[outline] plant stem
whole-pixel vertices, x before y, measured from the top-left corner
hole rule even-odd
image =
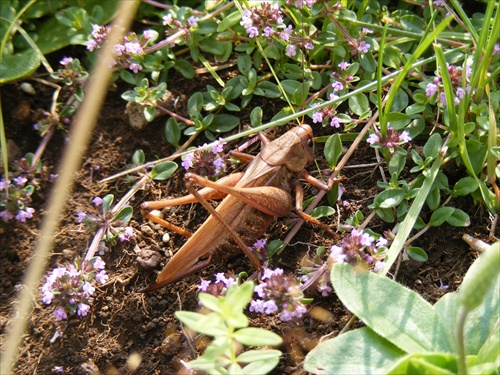
[[[467,371],[465,355],[464,334],[465,321],[468,314],[468,311],[465,307],[461,310],[457,324],[457,329],[456,333],[458,358],[458,373],[460,374],[467,375]]]

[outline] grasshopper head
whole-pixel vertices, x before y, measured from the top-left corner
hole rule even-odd
[[[292,129],[277,139],[266,146],[261,152],[262,158],[270,165],[277,166],[284,165],[292,172],[299,172],[314,160],[313,140],[312,127],[306,124],[303,124]]]

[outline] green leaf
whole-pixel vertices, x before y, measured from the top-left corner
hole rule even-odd
[[[337,264],[332,267],[331,276],[332,284],[339,298],[348,309],[363,321],[366,325],[398,347],[410,354],[431,351],[451,352],[451,346],[447,336],[445,327],[439,315],[434,311],[433,307],[418,294],[387,278],[370,272],[360,274],[355,272],[352,266],[348,264]]]
[[[214,312],[219,313],[222,311],[221,306],[221,302],[218,298],[211,294],[207,293],[198,293],[198,298],[203,306],[210,310]]]
[[[149,122],[151,122],[154,120],[156,113],[156,107],[152,106],[146,106],[143,111],[145,119]]]
[[[377,208],[390,208],[398,206],[402,202],[404,198],[404,191],[401,189],[396,189],[387,189],[382,192],[375,198],[374,203]]]
[[[131,219],[133,215],[133,208],[130,206],[126,206],[120,210],[118,214],[114,217],[114,221],[120,221],[124,224],[128,224]]]
[[[241,313],[245,307],[249,304],[253,294],[254,287],[254,283],[252,281],[248,281],[240,285],[235,284],[231,285],[226,294],[226,301],[231,307],[233,313]]]
[[[369,111],[369,102],[365,94],[359,93],[359,94],[349,97],[348,102],[349,105],[349,109],[354,113],[359,116],[363,114],[364,112]]]
[[[427,253],[421,248],[419,247],[415,247],[411,246],[413,247],[407,247],[406,251],[407,251],[409,257],[414,260],[420,262],[426,262],[428,259]]]
[[[215,116],[208,129],[215,132],[220,133],[228,132],[238,126],[240,122],[239,118],[235,116],[226,114],[220,114]]]
[[[390,126],[394,129],[399,130],[403,129],[410,123],[411,119],[409,115],[398,112],[390,112],[387,116],[387,122],[390,122]]]
[[[233,12],[227,16],[223,17],[217,28],[217,32],[222,32],[235,25],[241,20],[241,13],[237,11],[236,11],[234,12]]]
[[[41,62],[39,52],[34,50],[26,50],[18,54],[2,56],[0,67],[0,85],[11,81],[20,79],[27,76],[33,72],[39,67]]]
[[[427,157],[425,158],[430,157],[434,159],[438,154],[439,150],[441,149],[442,143],[441,137],[438,133],[434,133],[427,141],[423,148],[424,156]]]
[[[263,91],[261,92],[263,93],[257,93],[257,91],[255,91],[256,96],[257,95],[264,96],[268,98],[278,98],[281,96],[281,92],[278,86],[275,84],[271,82],[267,81],[263,81],[259,83],[258,83],[256,87],[257,88]]]
[[[330,136],[326,142],[324,150],[325,157],[330,167],[330,168],[334,169],[336,166],[338,160],[342,153],[342,143],[340,138],[340,134],[336,133]]]
[[[135,167],[136,166],[143,164],[145,161],[145,155],[143,150],[141,149],[139,149],[135,151],[132,157],[132,163]]]
[[[313,217],[317,219],[335,214],[335,209],[329,206],[320,206],[313,209],[310,214]]]
[[[275,333],[261,328],[247,327],[249,328],[244,328],[237,331],[233,334],[234,339],[243,344],[249,346],[262,346],[266,345],[275,346],[281,345],[282,341],[283,341],[281,337]]]
[[[465,323],[464,336],[465,350],[467,354],[474,355],[478,354],[494,330],[498,319],[498,312],[500,309],[500,295],[498,291],[500,288],[500,278],[496,277],[490,285],[482,303],[475,309],[467,315]],[[448,336],[454,342],[456,341],[455,334],[458,321],[460,315],[459,311],[461,306],[458,293],[454,292],[445,294],[434,306],[435,310],[441,317],[446,326]],[[469,269],[464,280],[470,277],[476,272],[476,263],[482,257],[479,257]]]
[[[268,244],[267,249],[268,258],[271,259],[275,253],[276,253],[284,247],[287,245],[282,241],[280,240],[273,240]]]
[[[167,121],[164,128],[165,132],[165,136],[168,142],[175,147],[178,148],[181,135],[181,131],[176,119],[172,117],[170,117]]]
[[[222,337],[227,336],[227,328],[224,323],[223,319],[219,315],[215,313],[211,313],[207,315],[186,311],[176,311],[175,315],[181,322],[197,332],[200,333],[216,337]]]
[[[455,196],[465,196],[477,190],[478,186],[479,186],[475,178],[468,176],[459,180],[455,185],[452,191],[452,195]]]
[[[430,227],[431,226],[438,226],[442,224],[453,214],[454,208],[452,207],[441,207],[436,210],[433,213],[429,222]]]
[[[279,362],[279,358],[275,357],[277,358],[272,358],[265,360],[253,362],[249,364],[242,369],[242,374],[247,375],[263,374],[263,375],[267,374],[277,366]]]
[[[101,200],[103,200],[102,205],[102,210],[105,215],[110,209],[114,199],[114,195],[112,194],[108,194]]]
[[[239,355],[236,359],[237,362],[248,363],[259,361],[266,360],[273,358],[279,358],[282,353],[278,350],[251,350],[243,353]]]
[[[261,107],[256,107],[251,111],[250,116],[250,122],[252,126],[253,127],[257,127],[261,125],[262,125],[263,112]]]
[[[316,374],[371,374],[384,373],[386,368],[391,365],[394,361],[403,356],[404,352],[391,343],[368,328],[364,327],[340,335],[332,339],[324,341],[319,344],[306,355],[304,366],[305,371]]]
[[[466,307],[470,311],[478,307],[483,301],[492,283],[497,280],[500,273],[500,242],[496,242],[488,251],[485,251],[471,267],[465,276],[459,292],[459,299],[462,305]]]
[[[189,98],[188,103],[188,112],[191,118],[200,116],[200,113],[203,107],[203,97],[202,93],[198,91]]]
[[[175,162],[169,161],[165,161],[167,162],[163,162],[156,165],[151,172],[151,175],[154,180],[160,181],[165,180],[171,177],[173,173],[177,170],[178,166]]]
[[[450,375],[457,374],[458,368],[457,356],[449,353],[417,353],[408,355],[401,359],[392,367],[386,373],[391,375],[408,374],[437,375]]]
[[[448,224],[449,224],[455,227],[465,227],[470,225],[470,219],[467,213],[460,209],[455,208],[451,216],[446,220]]]
[[[194,69],[191,63],[186,60],[176,60],[175,62],[174,69],[181,73],[186,79],[193,79],[195,75]]]

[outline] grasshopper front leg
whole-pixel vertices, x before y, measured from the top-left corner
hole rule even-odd
[[[172,207],[186,204],[199,202],[199,199],[192,194],[187,195],[187,196],[176,198],[157,201],[148,201],[141,204],[141,214],[147,219],[181,235],[190,238],[193,234],[193,233],[177,226],[163,219],[151,214],[151,210],[159,210],[168,207]],[[200,195],[206,199],[211,200],[223,199],[227,194],[216,189],[207,187],[197,192]],[[222,185],[235,186],[244,173],[234,173],[220,179],[215,183],[218,185]]]

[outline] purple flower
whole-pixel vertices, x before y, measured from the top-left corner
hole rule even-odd
[[[125,47],[123,44],[117,44],[113,46],[113,52],[114,52],[116,56],[122,56],[125,51],[126,48]]]
[[[102,198],[98,197],[95,197],[92,201],[96,207],[100,206],[103,202]]]
[[[149,40],[150,39],[154,37],[156,33],[154,33],[156,32],[150,29],[143,31],[143,36],[144,38]]]
[[[119,237],[120,242],[129,241],[130,241],[131,238],[135,236],[135,233],[132,227],[127,226],[127,227],[124,228],[123,232],[120,233],[118,237]]]
[[[358,50],[363,53],[367,53],[369,52],[370,44],[366,43],[365,41],[361,41],[358,46]]]
[[[333,116],[335,117],[332,117],[330,122],[330,126],[337,128],[340,128],[341,123],[339,118],[337,116]]]
[[[304,44],[305,49],[309,50],[313,50],[314,48],[314,46],[312,42],[308,42]]]
[[[89,310],[90,310],[90,306],[84,303],[80,303],[78,304],[77,315],[82,316],[86,316]]]
[[[274,34],[274,29],[272,27],[268,26],[267,25],[264,29],[264,36],[268,37],[272,37]]]
[[[492,54],[495,55],[496,55],[500,54],[500,44],[498,43],[497,42],[494,46]]]
[[[89,282],[85,282],[82,287],[82,290],[90,296],[95,292],[95,288]]]
[[[0,190],[6,190],[7,188],[10,184],[10,180],[5,180],[4,177],[1,181],[0,179]]]
[[[98,43],[94,40],[90,40],[86,42],[86,46],[89,51],[92,52],[98,45]]]
[[[216,154],[221,153],[224,151],[223,148],[224,144],[226,144],[226,142],[225,142],[220,138],[219,140],[214,142],[211,147],[212,153]]]
[[[27,178],[21,175],[15,178],[13,178],[13,180],[19,187],[24,186],[24,185],[27,181]]]
[[[6,222],[14,218],[13,214],[8,211],[9,210],[5,210],[0,212],[0,217]]]
[[[44,291],[42,299],[42,302],[46,304],[50,304],[51,303],[53,298],[54,298],[54,294],[50,291]]]
[[[255,248],[263,250],[266,244],[266,240],[264,239],[260,239],[256,241],[253,245]]]
[[[190,27],[196,27],[198,23],[198,18],[194,16],[192,16],[188,18],[187,25]]]
[[[431,97],[438,91],[438,87],[436,84],[432,83],[428,83],[426,87],[426,96],[430,98]]]
[[[125,44],[124,42],[125,50],[126,52],[133,55],[139,55],[143,53],[143,49],[141,45],[137,42],[126,42]]]
[[[186,154],[184,159],[181,164],[185,169],[186,170],[187,170],[193,166],[193,162],[194,154],[195,153],[191,152],[187,154]]]
[[[109,278],[105,271],[106,270],[101,270],[100,272],[95,275],[97,281],[102,284],[105,284]]]
[[[244,9],[240,23],[240,25],[244,27],[247,31],[248,33],[248,27],[249,29],[252,25],[253,27],[253,21],[251,17],[252,16],[252,12],[248,9]]]
[[[289,57],[293,57],[296,56],[296,51],[297,47],[296,46],[292,44],[288,44],[286,47],[286,50],[285,55]]]
[[[33,217],[32,216],[35,211],[33,208],[28,207],[27,206],[23,212],[23,210],[19,210],[16,216],[16,220],[20,221],[21,222],[25,222],[27,218],[28,219]]]
[[[173,19],[171,14],[169,14],[162,17],[162,24],[164,25],[168,25],[172,23],[172,19]]]
[[[215,173],[217,174],[226,167],[226,166],[223,159],[219,157],[213,161],[213,165],[215,166]]]
[[[457,98],[462,99],[464,98],[466,92],[465,91],[462,87],[457,87],[456,92]]]
[[[130,63],[129,69],[133,71],[135,73],[139,73],[137,72],[143,69],[141,65],[136,63],[132,63],[131,65]]]
[[[285,321],[290,321],[296,318],[301,318],[307,311],[306,307],[302,304],[296,306],[292,306],[295,308],[292,310],[283,310],[280,316],[280,320]]]
[[[82,223],[85,219],[87,215],[85,212],[78,212],[77,215],[77,221],[78,223]]]
[[[336,81],[332,83],[333,91],[333,92],[337,92],[340,91],[344,89],[344,85],[340,82],[338,81]]]
[[[74,61],[72,57],[64,57],[59,63],[64,66],[65,66],[73,61]]]
[[[93,266],[95,269],[102,270],[105,268],[105,263],[100,257],[96,257],[93,263]]]
[[[289,25],[280,33],[280,37],[282,41],[287,41],[289,40],[293,30],[291,25]]]
[[[252,26],[248,28],[247,27],[246,31],[251,39],[259,35],[259,32],[257,28],[258,27]]]
[[[348,63],[343,60],[342,61],[342,62],[338,64],[338,67],[343,71],[345,71],[348,67],[351,64],[349,63]]]
[[[320,112],[318,111],[313,113],[312,118],[314,123],[322,123],[323,119],[323,114]]]
[[[55,317],[57,321],[59,321],[63,320],[67,318],[67,315],[63,307],[59,307],[53,312],[53,316]]]
[[[371,144],[375,144],[379,142],[380,140],[379,136],[377,134],[373,133],[369,135],[367,139],[367,143]]]
[[[343,251],[342,247],[335,245],[333,245],[330,250],[330,256],[335,262],[336,263],[342,263],[345,261],[346,257],[346,256],[343,252]]]
[[[275,301],[273,300],[267,300],[269,301],[265,301],[262,306],[264,310],[264,313],[268,315],[272,314],[278,311],[278,306],[277,306]]]
[[[385,263],[381,261],[377,261],[374,266],[373,270],[375,273],[379,273],[383,272],[385,265]]]
[[[404,131],[400,134],[399,138],[400,142],[407,143],[411,141],[411,138],[408,131]]]
[[[384,237],[379,237],[377,241],[376,242],[376,247],[380,247],[385,246],[388,244],[387,238],[386,240]]]
[[[198,287],[199,290],[203,292],[207,292],[207,289],[211,282],[210,280],[204,280],[202,279],[199,286]]]

